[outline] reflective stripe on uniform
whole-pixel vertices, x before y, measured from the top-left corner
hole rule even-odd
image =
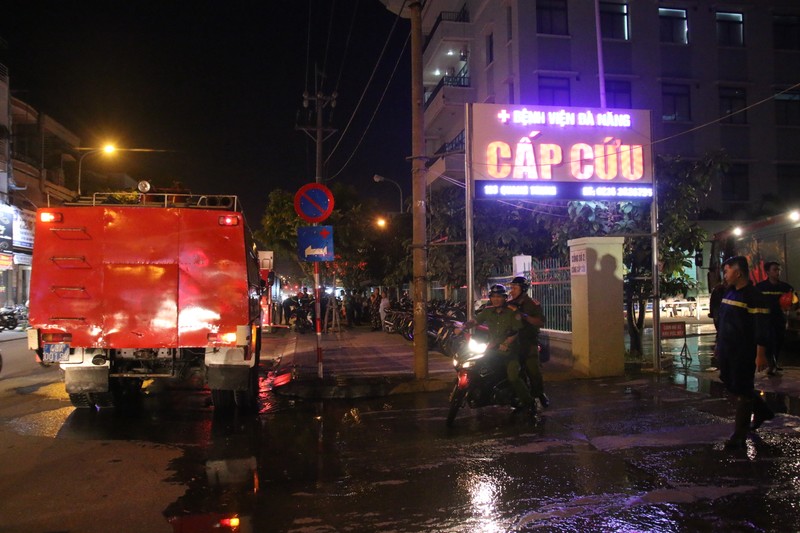
[[[723,298],[721,303],[725,304],[746,309],[748,313],[759,314],[757,313],[769,314],[770,310],[767,308],[752,307],[754,308],[749,307],[747,303],[745,302]]]

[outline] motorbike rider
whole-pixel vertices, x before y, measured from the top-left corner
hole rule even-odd
[[[520,364],[526,368],[530,377],[531,387],[531,397],[538,398],[543,408],[548,407],[550,402],[544,391],[543,379],[541,371],[539,356],[539,346],[538,339],[540,328],[544,326],[545,320],[541,304],[537,301],[532,299],[527,293],[529,286],[527,279],[521,276],[516,276],[510,283],[510,298],[506,304],[509,309],[518,312],[522,325],[519,335],[520,351]]]
[[[487,324],[489,337],[487,349],[505,360],[508,380],[517,398],[519,406],[515,411],[529,411],[535,416],[535,404],[526,385],[520,375],[520,362],[519,358],[520,348],[518,334],[523,325],[518,313],[506,307],[508,294],[504,285],[496,284],[491,287],[489,295],[491,305],[478,312],[474,319],[465,322],[461,328],[456,328],[455,333],[459,335],[462,329],[470,329],[480,324]]]

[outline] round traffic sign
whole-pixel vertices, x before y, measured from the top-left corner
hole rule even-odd
[[[328,218],[332,212],[334,207],[334,200],[332,192],[325,185],[317,183],[310,183],[301,187],[295,195],[294,200],[294,205],[296,213],[307,222],[316,223],[320,222]]]

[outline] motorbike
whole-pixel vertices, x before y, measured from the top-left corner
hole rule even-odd
[[[506,358],[494,349],[490,349],[487,343],[480,334],[475,334],[468,339],[463,350],[455,354],[453,362],[457,375],[457,381],[450,396],[450,403],[446,422],[448,427],[452,426],[459,410],[465,405],[471,408],[478,408],[493,405],[505,405],[515,407],[519,407],[516,395],[507,377],[507,367]],[[522,371],[522,378],[527,385],[529,380],[526,372]]]
[[[4,307],[0,309],[0,330],[6,330],[4,329],[12,330],[16,328],[19,324],[19,317],[17,309],[10,307]]]

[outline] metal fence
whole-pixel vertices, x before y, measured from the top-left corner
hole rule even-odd
[[[545,259],[541,260],[533,259],[531,270],[531,286],[530,293],[532,298],[539,301],[542,306],[546,321],[545,328],[553,330],[568,332],[572,332],[571,313],[571,281],[569,265],[562,259]]]
[[[567,260],[549,258],[547,259],[533,259],[530,273],[531,287],[528,294],[541,304],[545,317],[545,329],[567,332],[572,332],[571,313],[571,281],[570,270]],[[496,271],[497,275],[489,278],[489,286],[496,283],[508,284],[514,277],[510,270],[502,273]]]

